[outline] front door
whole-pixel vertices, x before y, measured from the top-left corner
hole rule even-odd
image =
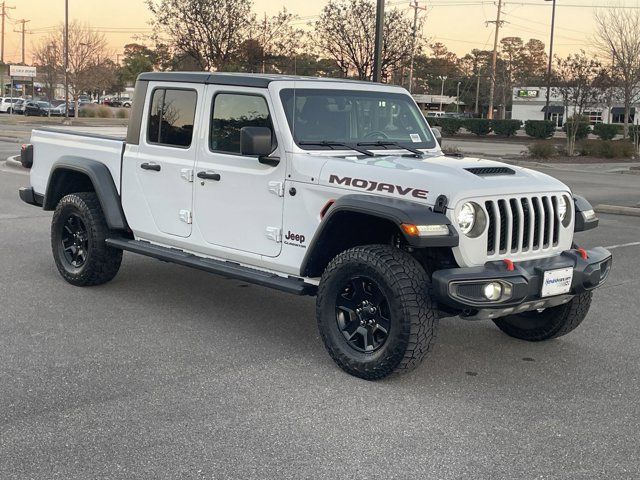
[[[271,257],[279,255],[281,249],[283,202],[283,187],[286,167],[284,159],[276,166],[262,163],[255,157],[245,156],[240,153],[240,129],[245,126],[269,126],[274,133],[273,142],[275,150],[278,130],[271,112],[272,108],[266,91],[262,89],[238,88],[208,85],[205,97],[206,113],[206,139],[201,142],[196,160],[194,194],[194,221],[206,242],[218,246]]]
[[[146,131],[141,132],[140,148],[126,148],[123,164],[123,206],[129,222],[139,236],[162,233],[182,237],[190,237],[192,230],[193,185],[193,170],[196,158],[197,143],[193,133],[197,118],[197,106],[204,92],[204,85],[184,84],[158,85],[150,84],[148,97],[142,124],[146,126]]]

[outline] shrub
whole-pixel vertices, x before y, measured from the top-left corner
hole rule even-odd
[[[618,141],[587,140],[583,140],[577,146],[579,154],[583,156],[612,159],[619,158],[630,158],[634,156],[634,145],[630,142],[622,140]]]
[[[89,118],[93,118],[96,117],[96,108],[92,106],[86,106],[80,108],[78,114],[79,117]]]
[[[111,108],[107,106],[101,105],[100,105],[96,107],[96,116],[100,118],[113,118],[113,112]]]
[[[425,117],[425,118],[430,126],[431,127],[439,127],[441,126],[439,117]]]
[[[529,136],[534,138],[543,139],[551,138],[555,132],[555,126],[554,122],[545,120],[527,120],[525,123],[525,133]]]
[[[578,120],[578,125],[575,139],[580,140],[587,139],[589,134],[591,131],[591,127],[588,121],[587,122],[582,118]],[[567,134],[569,126],[573,125],[576,120],[572,117],[566,121],[562,129]]]
[[[455,118],[439,118],[438,123],[444,136],[452,136],[457,134],[462,126],[462,120]]]
[[[491,131],[491,120],[485,119],[474,118],[470,118],[464,120],[462,125],[469,131],[479,136],[483,136],[489,134]]]
[[[521,127],[521,120],[491,120],[491,127],[494,133],[498,135],[506,137],[510,137],[514,136]]]
[[[602,140],[613,140],[619,132],[619,126],[616,125],[599,123],[599,124],[594,125],[593,129],[593,133],[598,136]]]
[[[541,142],[541,141],[529,145],[528,148],[529,155],[534,158],[547,159],[556,155],[557,151],[555,145],[550,142]]]
[[[129,109],[125,108],[119,108],[115,113],[115,117],[120,119],[124,119],[129,118]]]

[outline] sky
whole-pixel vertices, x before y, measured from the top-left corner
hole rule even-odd
[[[428,8],[419,12],[424,18],[423,34],[431,42],[440,41],[457,54],[462,55],[474,48],[491,49],[493,42],[493,25],[487,26],[486,21],[495,20],[497,9],[496,2],[488,0],[419,0],[419,6]],[[144,44],[144,37],[150,33],[149,20],[150,16],[144,0],[69,0],[70,18],[85,22],[105,34],[113,54],[115,62],[117,53],[121,53],[124,45],[136,41]],[[7,63],[21,61],[21,34],[14,31],[20,29],[19,20],[26,19],[26,62],[30,63],[32,46],[64,19],[64,0],[7,0],[7,13],[5,44],[5,59]],[[622,5],[640,8],[640,0],[557,0],[556,33],[556,53],[563,55],[582,49],[589,49],[589,41],[593,34],[593,17],[596,7]],[[506,22],[501,30],[500,37],[519,36],[526,40],[536,37],[548,44],[551,19],[551,2],[542,0],[503,0],[503,18]],[[273,14],[283,7],[301,17],[297,24],[304,26],[315,19],[328,0],[254,0],[254,11],[258,14]],[[399,8],[412,14],[409,0],[386,0],[387,8]]]

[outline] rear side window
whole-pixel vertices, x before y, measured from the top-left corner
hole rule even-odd
[[[197,99],[197,93],[192,90],[166,89],[156,89],[153,93],[148,124],[148,142],[169,146],[190,147],[192,140]]]
[[[240,154],[240,131],[242,127],[251,126],[268,127],[273,129],[267,103],[264,97],[258,95],[225,93],[215,95],[211,122],[210,143],[210,150]]]

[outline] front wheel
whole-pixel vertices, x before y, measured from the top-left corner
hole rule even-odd
[[[316,305],[318,327],[326,349],[337,365],[349,374],[369,380],[380,380],[392,373],[409,371],[417,366],[428,353],[434,341],[438,318],[438,310],[432,298],[429,279],[425,271],[415,258],[400,249],[385,245],[371,245],[352,248],[336,256],[327,267],[320,282]]]
[[[109,232],[100,204],[95,193],[91,192],[82,192],[68,195],[62,198],[58,204],[53,216],[51,228],[51,243],[53,256],[58,270],[65,280],[75,286],[86,286],[103,284],[113,279],[119,270],[122,258],[122,251],[107,246],[105,242]]]
[[[535,310],[492,320],[500,330],[512,337],[532,342],[543,341],[559,337],[568,334],[580,325],[589,311],[592,299],[592,292],[588,291],[575,296],[572,300],[565,304],[545,309],[541,311]]]

